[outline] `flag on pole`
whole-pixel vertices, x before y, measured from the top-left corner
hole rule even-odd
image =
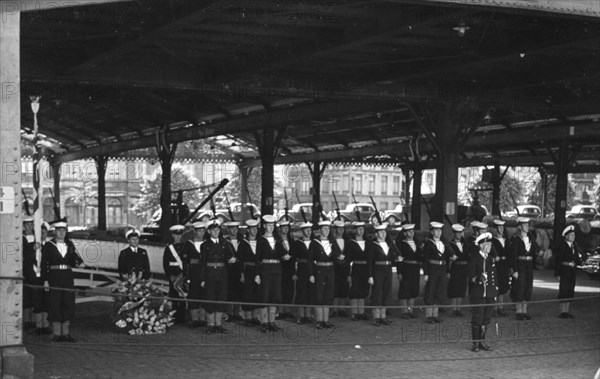
[[[43,210],[43,190],[42,171],[42,154],[41,147],[38,143],[38,124],[37,115],[40,105],[40,96],[31,96],[30,98],[34,121],[34,131],[33,142],[35,151],[33,157],[33,206],[34,230],[35,241],[38,242],[36,250],[36,263],[33,267],[37,277],[41,277],[41,233]]]

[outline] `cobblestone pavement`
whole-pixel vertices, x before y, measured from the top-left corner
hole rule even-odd
[[[470,351],[469,317],[454,318],[442,313],[443,324],[423,324],[423,309],[417,312],[418,319],[406,321],[399,318],[397,309],[391,312],[395,325],[376,327],[366,321],[352,322],[348,319],[332,318],[337,328],[328,330],[317,330],[312,326],[280,321],[283,331],[263,335],[258,329],[227,323],[230,333],[225,335],[205,335],[202,328],[191,330],[184,326],[175,326],[166,335],[146,336],[131,336],[116,332],[110,320],[112,306],[107,303],[79,304],[72,332],[80,341],[74,344],[50,344],[45,337],[26,336],[26,348],[35,355],[36,378],[117,378],[280,377],[364,377],[487,378],[592,378],[600,366],[600,283],[579,275],[576,296],[596,296],[592,298],[571,303],[571,312],[577,316],[575,320],[558,319],[558,303],[530,304],[531,321],[516,321],[512,310],[509,317],[498,318],[498,335],[493,329],[489,337],[494,351],[474,353]],[[536,271],[534,296],[537,300],[554,299],[557,293],[557,284],[549,270]]]

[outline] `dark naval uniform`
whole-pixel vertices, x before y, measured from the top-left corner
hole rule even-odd
[[[281,259],[285,252],[282,248],[276,249],[277,243],[273,237],[274,246],[272,247],[268,239],[262,235],[257,238],[257,249],[256,260],[258,267],[258,274],[261,278],[259,287],[260,297],[260,302],[267,303],[281,303],[282,294],[281,289],[282,274]]]
[[[356,241],[352,239],[347,241],[345,245],[344,254],[351,265],[351,284],[349,294],[350,299],[365,299],[369,293],[369,286],[368,281],[369,277],[368,262],[368,254],[366,248],[367,241],[361,241],[363,247]]]
[[[315,282],[314,305],[332,305],[335,293],[335,274],[334,263],[338,258],[341,253],[336,244],[332,244],[329,240],[323,240],[313,239],[309,246],[308,269],[308,276],[314,276]],[[328,245],[329,247],[328,252],[324,247]]]
[[[249,240],[242,240],[239,245],[238,250],[238,256],[240,260],[244,282],[242,288],[242,302],[249,303],[256,303],[260,302],[259,286],[255,283],[255,276],[258,275],[257,266],[257,260],[256,255],[251,246]],[[259,307],[254,305],[242,304],[242,311],[249,312]]]
[[[584,257],[578,245],[574,241],[570,246],[564,239],[559,245],[555,261],[555,266],[554,275],[560,277],[558,299],[574,298],[574,291],[576,283],[576,266],[581,265],[584,259]]]
[[[497,274],[495,260],[495,254],[491,251],[485,259],[479,251],[471,256],[468,267],[469,288],[470,302],[473,306],[471,309],[472,313],[471,323],[473,340],[475,345],[477,340],[484,340],[487,326],[490,322],[491,316],[498,292]],[[478,343],[479,347],[489,351],[489,347],[481,342]]]
[[[42,281],[48,281],[50,287],[56,287],[70,289],[74,289],[74,275],[71,268],[78,266],[84,262],[76,252],[75,247],[72,242],[66,242],[63,244],[58,244],[54,239],[44,244],[42,252],[42,269],[41,271]],[[48,321],[62,323],[73,319],[75,311],[75,293],[71,291],[63,291],[54,289],[50,289],[48,303]],[[66,250],[66,255],[61,255],[61,249]]]
[[[460,245],[453,241],[448,245],[449,249],[446,250],[446,255],[448,262],[448,267],[450,275],[448,282],[447,294],[449,298],[462,298],[466,295],[468,278],[467,277],[467,265],[469,260],[469,256],[462,243]],[[454,260],[451,258],[456,257]]]
[[[311,242],[311,239],[306,241],[299,239],[292,244],[291,254],[296,262],[296,274],[297,278],[296,285],[296,291],[295,304],[306,305],[311,304],[315,295],[310,293],[314,286],[309,281],[308,261],[309,251],[308,249]]]
[[[344,254],[344,259],[337,259],[334,261],[335,281],[334,297],[343,299],[348,298],[349,294],[350,287],[347,279],[350,274],[350,264],[347,256]],[[343,252],[348,241],[343,239],[340,241],[336,239],[331,239],[332,243],[336,245],[336,250]]]
[[[368,244],[366,248],[367,254],[367,264],[368,276],[373,278],[374,281],[371,293],[371,305],[376,306],[387,306],[391,304],[392,300],[392,281],[393,277],[392,268],[396,263],[398,256],[393,244],[383,243],[375,241]]]
[[[423,262],[423,252],[420,246],[415,242],[412,244],[405,240],[401,240],[396,243],[399,248],[401,259],[397,265],[397,272],[402,275],[402,279],[399,284],[398,297],[400,299],[413,299],[419,297],[420,285],[420,272]]]
[[[507,293],[510,289],[510,267],[508,254],[508,250],[506,244],[507,241],[504,239],[500,239],[497,237],[492,238],[492,248],[496,253],[496,263],[498,286],[498,295],[503,295]]]
[[[44,288],[33,288],[26,285],[32,285],[43,286],[41,275],[36,274],[36,268],[40,262],[37,262],[35,246],[36,241],[34,235],[24,235],[22,239],[23,253],[23,275],[24,279],[23,294],[23,308],[33,308],[34,313],[37,313],[45,311],[43,301]]]
[[[130,275],[134,275],[137,277],[141,274],[142,279],[150,279],[150,267],[148,255],[146,250],[138,246],[135,250],[130,246],[120,252],[118,260],[118,269],[121,280],[125,280]]]
[[[434,305],[441,304],[446,300],[447,284],[447,266],[444,257],[444,252],[446,248],[443,242],[439,241],[442,251],[437,247],[435,242],[431,238],[425,242],[423,250],[423,264],[424,274],[428,276],[428,279],[426,284],[424,301],[426,305]]]
[[[227,263],[234,255],[230,245],[225,239],[220,238],[215,241],[211,237],[201,245],[201,281],[205,282],[204,291],[206,301],[227,301],[228,285],[228,276]],[[226,304],[207,303],[205,307],[206,312],[210,314],[216,312],[225,312],[227,308]]]
[[[242,263],[240,262],[238,250],[240,245],[240,241],[236,239],[232,239],[228,238],[227,241],[230,245],[230,248],[236,260],[234,263],[228,263],[228,301],[235,302],[242,300],[242,284],[240,280],[242,272]]]
[[[204,241],[199,241],[189,240],[184,243],[183,252],[182,252],[187,261],[184,267],[186,269],[185,276],[189,281],[189,288],[188,299],[193,300],[201,300],[204,298],[203,293],[203,289],[201,286],[201,247]],[[188,303],[188,309],[192,310],[195,309],[204,308],[202,303],[192,301]]]
[[[512,238],[510,256],[511,260],[510,265],[512,267],[513,271],[518,273],[518,277],[513,284],[514,288],[511,292],[512,300],[516,302],[530,301],[532,295],[534,262],[540,249],[534,239],[529,238],[529,242],[526,244],[522,237],[518,235]]]
[[[180,243],[166,245],[163,255],[163,268],[168,281],[169,281],[169,297],[182,299],[180,292],[183,288],[182,285],[184,281],[184,275],[188,270],[186,266],[188,260],[184,254],[183,244]],[[175,317],[176,322],[185,322],[185,317],[186,303],[183,301],[175,300],[173,303],[173,308],[176,312]]]
[[[290,251],[293,241],[290,241],[286,235],[284,239],[277,240],[276,245],[276,250],[281,256],[290,255],[290,260],[281,260],[281,284],[282,302],[286,304],[291,304],[294,300],[294,282],[293,277],[295,273],[295,268],[296,262]]]

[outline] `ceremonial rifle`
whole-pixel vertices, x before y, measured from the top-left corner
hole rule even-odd
[[[285,204],[284,213],[286,221],[289,221],[289,212],[288,199],[286,190],[284,189]]]
[[[375,215],[377,220],[380,226],[382,224],[382,220],[380,215],[376,204],[372,196],[370,196],[370,199],[375,210]]]
[[[361,222],[360,211],[358,208],[358,203],[353,192],[352,191],[352,196],[355,206],[355,211],[354,209],[357,219],[358,222]]]
[[[228,198],[227,194],[225,194],[225,198],[227,203],[228,211],[229,216],[231,221],[235,221],[233,213],[231,208],[231,204]]]
[[[333,195],[336,206],[336,211],[337,215],[335,219],[338,220],[341,218],[341,210],[340,210],[338,201],[334,191],[332,191],[332,195]]]
[[[228,184],[229,180],[227,179],[223,179],[217,186],[216,188],[212,190],[209,194],[189,215],[183,223],[184,225],[193,219],[194,217],[205,204],[212,199],[214,195],[226,185]]]
[[[299,206],[300,210],[303,220],[305,223],[308,222],[307,219],[307,217],[301,204],[302,204],[299,198],[298,193],[296,190],[296,196]]]

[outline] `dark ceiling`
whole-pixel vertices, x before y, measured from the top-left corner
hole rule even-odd
[[[574,163],[595,171],[600,165],[600,18],[568,14],[420,1],[354,1],[322,2],[141,0],[130,2],[26,12],[21,16],[22,126],[27,133],[33,124],[29,95],[41,95],[40,131],[50,139],[52,159],[58,162],[98,155],[121,156],[128,150],[154,147],[158,129],[167,128],[171,142],[202,139],[223,152],[221,158],[258,164],[257,131],[274,128],[282,140],[275,163],[290,163],[314,160],[400,164],[414,159],[417,139],[420,157],[436,157],[436,148],[427,137],[427,129],[436,130],[436,108],[452,109],[461,145],[461,164],[553,164],[560,139],[568,139]]]

